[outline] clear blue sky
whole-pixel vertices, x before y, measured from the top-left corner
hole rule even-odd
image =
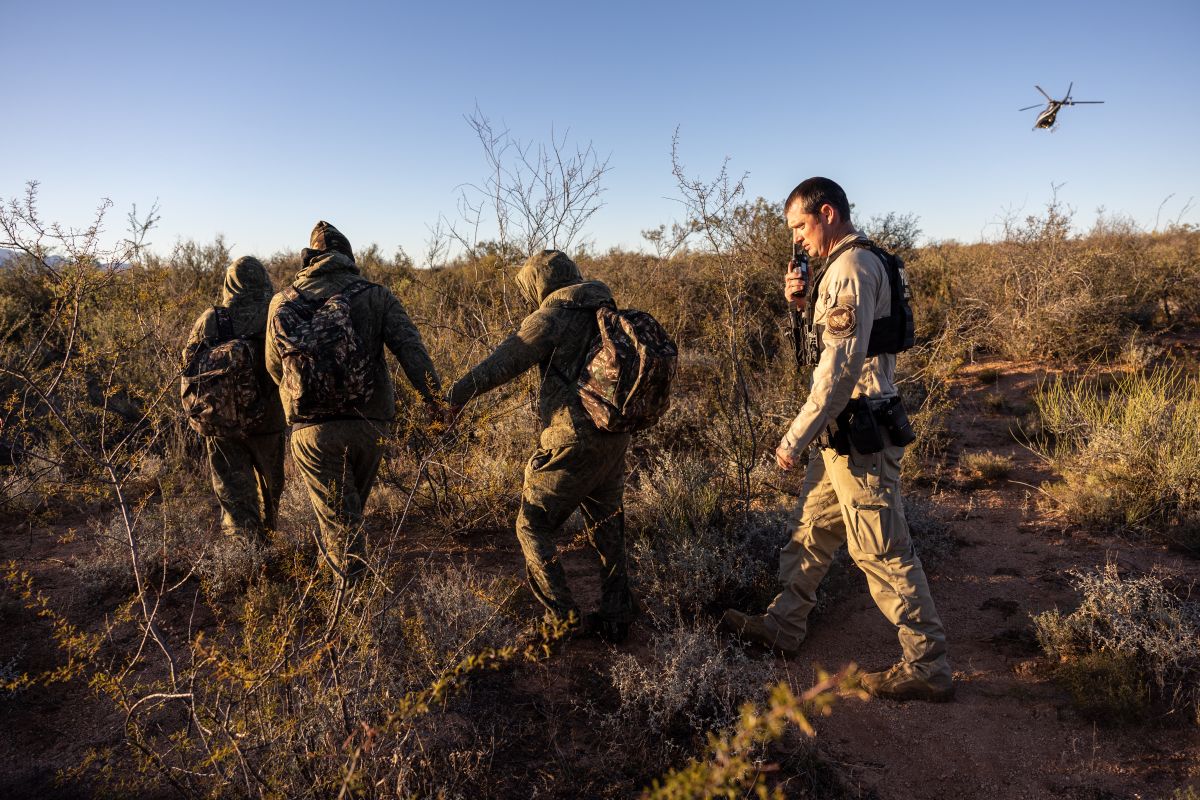
[[[162,205],[154,249],[165,251],[180,237],[208,241],[223,232],[238,255],[301,247],[319,217],[339,225],[357,247],[376,241],[389,252],[399,244],[419,259],[429,224],[455,212],[456,186],[483,178],[485,162],[464,117],[477,106],[522,139],[546,139],[552,124],[611,157],[605,203],[587,231],[597,246],[642,246],[640,231],[679,216],[668,151],[677,125],[689,173],[711,177],[728,155],[733,170],[749,172],[748,193],[779,200],[801,178],[820,173],[841,182],[862,216],[893,211],[916,213],[927,238],[973,240],[995,234],[995,222],[1007,211],[1039,211],[1055,183],[1085,228],[1101,205],[1150,227],[1165,197],[1164,220],[1176,218],[1191,195],[1200,203],[1200,4],[1195,0],[1128,2],[886,3],[320,3],[111,3],[2,0],[5,123],[0,133],[0,198],[17,196],[28,178],[41,181],[44,216],[80,226],[102,196],[115,201],[114,229],[132,203]],[[1030,131],[1036,112],[1015,110],[1039,100],[1034,83],[1059,97],[1073,79],[1076,98],[1107,101],[1061,111],[1058,132]],[[1195,206],[1182,219],[1200,223]]]

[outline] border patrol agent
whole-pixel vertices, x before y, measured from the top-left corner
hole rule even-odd
[[[895,354],[867,355],[873,322],[892,314],[892,294],[886,267],[851,221],[849,203],[842,188],[827,178],[810,178],[796,187],[785,202],[785,216],[794,238],[813,257],[825,257],[827,265],[811,289],[790,272],[784,287],[788,298],[807,291],[821,345],[808,398],[776,449],[776,462],[783,471],[796,468],[804,451],[815,444],[819,449],[809,461],[796,510],[796,528],[781,552],[779,572],[783,588],[763,615],[753,616],[729,609],[721,619],[721,627],[790,656],[795,655],[807,632],[807,617],[816,603],[816,592],[838,548],[845,543],[853,560],[865,574],[874,603],[897,629],[903,658],[889,670],[863,674],[862,685],[871,694],[889,699],[943,701],[953,697],[952,672],[946,656],[945,634],[906,524],[900,490],[901,437],[881,426],[877,427],[878,452],[865,453],[853,444],[853,417],[870,422],[900,401],[894,380]]]

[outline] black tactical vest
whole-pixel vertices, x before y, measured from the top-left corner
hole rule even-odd
[[[821,284],[828,269],[842,253],[851,248],[867,249],[876,255],[884,266],[891,289],[890,313],[884,317],[874,320],[868,344],[868,357],[883,354],[896,354],[912,348],[915,340],[915,328],[911,305],[911,293],[902,259],[880,248],[868,239],[859,238],[842,245],[831,253],[815,276],[808,301],[809,307],[815,309],[815,300],[819,293]],[[818,353],[823,346],[823,325],[809,324],[815,333]]]

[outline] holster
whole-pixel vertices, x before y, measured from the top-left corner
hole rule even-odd
[[[916,440],[917,436],[912,426],[901,398],[897,396],[886,401],[880,407],[875,410],[876,417],[887,431],[893,444],[899,446],[906,446]]]

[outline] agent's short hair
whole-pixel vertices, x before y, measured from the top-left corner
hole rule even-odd
[[[784,204],[785,214],[796,202],[801,203],[803,213],[816,214],[823,205],[828,204],[837,210],[843,221],[850,221],[850,205],[844,190],[835,182],[825,177],[812,177],[802,182],[793,189]]]

